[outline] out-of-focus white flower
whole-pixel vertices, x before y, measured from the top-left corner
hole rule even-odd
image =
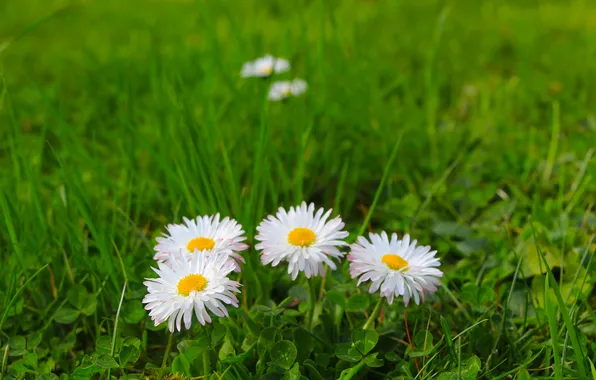
[[[380,295],[387,298],[390,305],[395,296],[403,296],[405,305],[413,298],[416,304],[424,301],[425,295],[435,292],[440,282],[438,278],[444,274],[437,268],[440,264],[439,259],[435,257],[437,251],[431,251],[429,246],[416,246],[417,240],[410,242],[410,238],[407,233],[402,240],[398,239],[397,234],[393,233],[390,240],[384,231],[381,235],[372,233],[369,235],[370,241],[361,236],[357,238],[357,242],[350,245],[351,251],[347,257],[350,262],[350,273],[353,280],[359,277],[358,285],[365,281],[373,282],[369,290],[372,294],[380,289]]]
[[[273,101],[277,101],[286,99],[292,96],[297,96],[304,93],[307,88],[307,84],[305,80],[299,79],[295,79],[292,81],[279,81],[272,83],[271,87],[270,87],[268,96],[269,100]]]
[[[288,71],[290,68],[289,62],[285,59],[281,58],[277,58],[270,55],[265,55],[263,58],[259,58],[254,61],[244,63],[241,72],[241,77],[268,77],[275,73],[280,73]]]

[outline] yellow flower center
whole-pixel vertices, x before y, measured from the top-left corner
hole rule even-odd
[[[188,297],[191,292],[194,291],[200,292],[200,291],[204,290],[207,285],[207,281],[203,275],[199,274],[191,274],[179,280],[177,287],[178,293],[183,296]]]
[[[262,73],[268,75],[270,75],[273,71],[273,66],[264,66],[261,70]]]
[[[316,239],[316,235],[310,228],[299,227],[292,230],[288,235],[288,242],[294,246],[309,247]]]
[[[400,270],[408,267],[409,263],[404,259],[400,256],[395,254],[385,254],[382,258],[382,262],[386,264],[390,269],[395,270]]]
[[[191,252],[193,252],[196,250],[202,251],[205,250],[209,250],[213,249],[215,245],[215,241],[214,240],[210,238],[206,238],[201,236],[202,237],[195,238],[190,241],[187,245],[187,249]]]

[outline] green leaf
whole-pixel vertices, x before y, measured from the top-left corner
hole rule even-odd
[[[181,342],[177,345],[178,350],[183,353],[187,360],[191,363],[205,352],[209,350],[210,346],[210,338],[205,334],[203,334],[194,340],[185,340]]]
[[[58,380],[59,378],[58,376],[52,373],[46,373],[44,374],[40,374],[42,375],[38,376],[36,380]]]
[[[381,367],[384,365],[384,361],[381,359],[377,357],[378,353],[373,353],[365,358],[364,360],[365,364],[369,367],[376,368]]]
[[[227,330],[226,326],[220,323],[214,325],[211,334],[211,346],[214,347],[218,345],[225,336],[227,334]]]
[[[275,316],[280,314],[285,311],[283,310],[285,309],[277,308],[275,309],[273,309],[264,313],[265,316]]]
[[[283,380],[299,380],[301,376],[300,367],[298,363],[295,363],[293,367],[287,372],[283,375]]]
[[[128,336],[122,341],[121,346],[121,348],[127,346],[133,346],[140,349],[141,343],[140,339],[137,338],[132,336]]]
[[[523,267],[523,271],[519,273],[526,278],[534,276],[538,276],[546,273],[546,266],[541,261],[541,256],[544,255],[548,263],[553,267],[561,267],[561,255],[557,248],[553,246],[547,246],[535,240],[534,237],[530,237],[527,241],[521,242],[516,250],[524,254]]]
[[[97,366],[93,361],[91,357],[86,354],[83,358],[79,367],[77,367],[71,375],[70,378],[76,380],[88,380],[94,375],[102,371],[101,367]]]
[[[132,300],[128,300],[123,303],[122,308],[121,317],[123,322],[130,324],[137,324],[142,321],[146,314],[146,312],[141,302],[137,298]]]
[[[478,357],[474,355],[467,360],[465,365],[461,372],[462,378],[466,379],[467,380],[474,380],[479,372],[481,367],[481,363],[479,358]]]
[[[335,289],[330,289],[326,294],[327,298],[334,304],[339,306],[344,309],[347,307],[347,299],[344,293],[340,291]]]
[[[25,337],[18,335],[17,336],[11,337],[8,339],[8,343],[10,347],[10,348],[17,349],[25,349],[26,347],[26,341]]]
[[[71,379],[78,380],[86,380],[90,379],[94,375],[102,371],[101,367],[100,367],[93,362],[93,358],[87,355],[85,355],[81,361],[81,365],[76,368],[70,377]]]
[[[64,324],[70,324],[74,322],[78,317],[81,313],[79,311],[68,307],[62,307],[61,309],[57,310],[55,314],[54,315],[54,319],[57,323]]]
[[[351,344],[345,343],[341,343],[336,346],[335,352],[335,356],[345,361],[352,362],[358,362],[362,358],[362,354]]]
[[[314,348],[314,340],[310,334],[305,330],[301,328],[295,328],[293,331],[293,341],[296,345],[298,350],[298,355],[297,362],[302,363],[308,358],[309,358],[311,353]]]
[[[352,379],[362,367],[365,364],[363,360],[353,367],[343,370],[340,375],[339,380],[345,380]]]
[[[119,368],[118,364],[114,358],[108,354],[101,354],[96,358],[95,363],[95,364],[104,369],[115,368]]]
[[[244,319],[245,323],[249,330],[253,335],[258,337],[260,334],[260,328],[257,324],[244,310],[240,310],[240,314],[243,319]]]
[[[315,363],[324,368],[325,368],[329,365],[331,358],[331,357],[329,354],[325,353],[316,353],[315,358]]]
[[[231,341],[229,340],[225,340],[222,346],[219,351],[218,356],[219,360],[224,360],[228,358],[229,357],[234,357],[236,353],[233,345]]]
[[[30,333],[27,338],[27,349],[29,350],[33,350],[38,347],[41,342],[42,338],[42,333],[38,331],[33,331],[35,332]]]
[[[135,363],[138,359],[140,355],[140,349],[133,345],[123,345],[119,353],[120,365],[123,367],[130,363]]]
[[[9,347],[8,356],[12,357],[25,355],[27,353],[26,346],[26,341],[25,337],[21,336],[16,336],[9,338],[8,343]]]
[[[9,365],[9,368],[19,373],[37,373],[37,354],[33,353],[28,353],[21,359],[15,361]]]
[[[399,358],[395,352],[387,352],[385,355],[385,359],[391,362],[396,362],[400,359]]]
[[[515,380],[531,380],[531,377],[529,373],[526,369],[521,369],[517,374],[515,378]],[[595,378],[596,380],[596,377]]]
[[[420,330],[416,335],[414,341],[415,341],[416,349],[420,352],[427,352],[433,349],[433,336],[431,332],[424,330]]]
[[[378,341],[378,333],[374,330],[369,329],[365,330],[358,329],[352,332],[352,340],[356,349],[363,355],[368,354],[376,345]]]
[[[172,367],[171,369],[174,374],[179,374],[187,376],[192,376],[192,375],[190,371],[190,363],[186,357],[183,354],[179,354],[181,355],[176,356],[172,363]]]
[[[94,294],[90,294],[86,300],[85,303],[81,309],[80,308],[81,313],[87,316],[90,316],[94,314],[96,310],[97,306],[97,299],[95,295]]]
[[[304,364],[304,369],[305,369],[309,379],[314,380],[324,380],[324,379],[319,372],[313,365],[309,364]]]
[[[271,308],[267,306],[263,305],[256,305],[251,308],[252,310],[257,311],[266,312],[271,310]]]
[[[276,341],[276,337],[278,329],[275,327],[267,327],[261,331],[258,341],[258,352],[262,355],[264,351],[269,350],[275,345]]]
[[[269,372],[262,376],[259,380],[282,380],[282,376],[280,374],[273,372]]]
[[[360,311],[360,310],[368,308],[370,302],[369,300],[369,296],[365,294],[361,293],[356,293],[351,296],[348,301],[347,309],[351,311]]]
[[[289,369],[294,362],[296,358],[297,354],[297,349],[295,345],[291,341],[285,340],[281,340],[272,347],[270,351],[271,361],[275,364],[285,369]]]
[[[292,297],[290,296],[288,296],[277,305],[278,308],[284,308],[289,305],[292,301]]]
[[[591,359],[588,356],[588,359],[590,366],[592,378],[594,380],[596,380],[596,369]]]
[[[111,350],[112,338],[108,336],[100,336],[96,341],[96,350],[98,354],[106,354],[111,352]]]
[[[305,313],[298,310],[292,309],[285,309],[284,312],[284,316],[293,317],[295,317],[303,315]]]
[[[78,309],[82,309],[85,304],[88,297],[88,293],[86,289],[83,285],[79,284],[75,284],[70,287],[67,294],[67,298],[69,302],[74,308]]]

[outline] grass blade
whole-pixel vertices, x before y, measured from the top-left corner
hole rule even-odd
[[[536,236],[536,232],[533,223],[531,223],[536,248],[546,269],[546,274],[549,278],[550,285],[555,294],[561,314],[563,318],[564,324],[569,334],[577,361],[576,360],[580,378],[585,378],[587,375],[584,361],[585,355],[581,347],[575,326],[573,324],[568,310],[563,299],[557,282],[553,275],[550,267],[541,249]],[[549,289],[545,289],[546,292]]]

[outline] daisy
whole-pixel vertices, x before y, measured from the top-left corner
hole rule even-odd
[[[436,285],[440,284],[439,278],[444,274],[437,268],[440,264],[439,259],[435,257],[437,251],[431,251],[430,246],[416,246],[417,240],[410,241],[410,237],[407,233],[402,240],[398,240],[397,234],[393,233],[390,240],[384,231],[381,235],[370,233],[370,241],[361,236],[357,238],[357,242],[350,245],[351,251],[347,258],[350,262],[350,274],[353,279],[359,277],[358,285],[363,282],[371,280],[372,284],[369,291],[373,293],[380,289],[381,296],[386,298],[391,305],[395,296],[403,296],[405,305],[413,298],[416,304],[423,302],[426,293],[430,294],[437,290]]]
[[[268,98],[272,101],[277,101],[286,99],[292,96],[297,96],[303,94],[307,88],[307,84],[304,80],[300,79],[295,79],[292,81],[277,81],[272,84],[269,90]]]
[[[274,268],[283,261],[288,263],[288,273],[294,281],[302,270],[308,278],[321,274],[324,277],[324,271],[323,262],[333,269],[336,269],[336,264],[330,259],[341,258],[344,254],[336,247],[347,245],[342,239],[348,236],[347,232],[340,230],[345,226],[339,216],[331,220],[327,221],[332,211],[330,208],[326,213],[322,207],[315,212],[315,206],[312,202],[308,207],[305,201],[299,207],[290,207],[289,212],[280,207],[276,215],[266,217],[257,228],[258,234],[255,238],[261,242],[254,247],[261,251],[261,260],[264,265],[271,264]]]
[[[212,216],[199,216],[195,219],[190,220],[183,217],[184,224],[171,224],[166,227],[168,233],[163,236],[156,239],[158,244],[153,248],[156,252],[153,259],[160,260],[168,260],[170,253],[180,251],[191,254],[196,251],[209,253],[216,250],[220,250],[227,251],[229,255],[235,259],[235,270],[240,271],[240,262],[246,262],[238,252],[248,249],[248,245],[242,242],[246,239],[241,225],[236,220],[226,217],[220,221],[220,214]]]
[[[234,268],[234,262],[226,255],[216,251],[210,255],[204,255],[196,254],[189,257],[182,252],[171,253],[168,263],[157,262],[159,269],[152,268],[157,274],[159,278],[147,278],[144,283],[147,287],[148,293],[142,301],[152,320],[157,325],[168,320],[168,328],[172,333],[176,330],[181,331],[181,323],[183,319],[186,330],[190,328],[193,312],[200,324],[211,323],[211,318],[207,310],[219,317],[229,316],[225,305],[238,306],[238,299],[232,292],[238,293],[241,284],[226,277]]]
[[[249,62],[244,63],[241,72],[241,77],[268,77],[275,73],[280,73],[285,72],[289,70],[290,66],[289,62],[285,59],[281,58],[277,58],[270,55],[265,55],[264,57],[256,59],[255,61]]]

